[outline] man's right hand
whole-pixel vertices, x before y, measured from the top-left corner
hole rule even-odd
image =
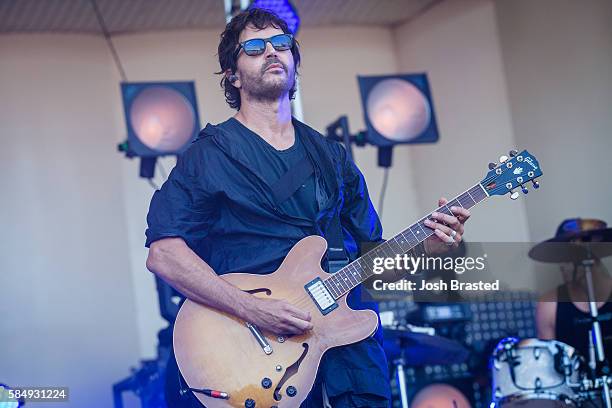
[[[255,325],[261,330],[271,332],[277,335],[298,335],[314,328],[311,322],[311,314],[300,309],[290,303],[283,300],[265,299],[254,297],[249,309],[246,312],[246,320]]]

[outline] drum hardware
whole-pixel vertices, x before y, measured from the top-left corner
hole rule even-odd
[[[612,408],[610,388],[610,368],[606,360],[605,353],[603,346],[603,339],[601,331],[600,319],[598,313],[597,302],[594,294],[592,272],[592,266],[595,261],[587,241],[585,248],[587,252],[587,256],[582,260],[582,264],[585,270],[589,303],[589,308],[592,319],[591,337],[590,337],[592,346],[595,352],[596,364],[596,374],[599,374],[595,381],[600,380],[602,391],[602,397],[606,408]]]
[[[384,348],[387,355],[393,363],[396,372],[402,408],[408,408],[408,395],[405,378],[405,365],[414,366],[461,363],[465,361],[469,355],[469,351],[458,342],[435,335],[435,329],[428,327],[421,327],[408,324],[400,326],[394,319],[386,320],[396,324],[385,327],[383,332],[385,339]]]
[[[581,231],[571,231],[559,234],[554,238],[540,243],[530,250],[529,254],[531,258],[542,262],[557,263],[571,262],[584,268],[586,281],[591,327],[589,334],[589,366],[592,370],[593,386],[600,389],[605,408],[612,408],[611,392],[610,367],[606,359],[600,322],[611,318],[606,315],[599,315],[593,284],[593,275],[592,268],[596,260],[612,255],[612,228],[608,228],[605,222],[598,220],[590,220],[579,219],[575,220],[580,226]],[[584,224],[596,225],[595,229],[585,229]]]
[[[493,354],[491,364],[493,383],[493,406],[508,408],[520,407],[524,408],[557,407],[572,408],[577,406],[577,401],[581,395],[579,391],[585,378],[584,361],[571,346],[552,340],[527,339],[520,342],[517,338],[506,338],[499,343]]]

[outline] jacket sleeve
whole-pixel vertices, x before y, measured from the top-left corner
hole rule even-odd
[[[350,160],[343,147],[340,147],[343,164],[343,186],[344,202],[341,211],[341,222],[343,226],[352,236],[355,240],[357,245],[366,242],[382,242],[382,227],[377,213],[370,199],[364,176],[352,160]]]
[[[162,185],[161,189],[155,192],[151,201],[147,218],[146,242],[144,246],[148,247],[155,241],[163,238],[174,237],[181,237],[191,249],[195,249],[201,240],[207,236],[210,226],[214,221],[216,214],[213,197],[206,181],[205,162],[199,148],[195,143],[179,158],[167,181]]]

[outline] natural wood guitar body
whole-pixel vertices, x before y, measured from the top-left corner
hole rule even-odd
[[[324,279],[330,275],[321,269],[320,262],[327,247],[326,240],[317,236],[309,236],[298,242],[291,250],[277,271],[269,275],[235,274],[222,275],[222,278],[243,290],[252,292],[255,296],[286,300],[311,313],[314,329],[303,335],[281,338],[270,333],[262,332],[273,351],[267,355],[244,321],[233,316],[188,300],[182,306],[177,317],[174,330],[174,348],[178,366],[189,387],[210,389],[227,392],[230,399],[219,399],[197,393],[193,393],[207,408],[244,407],[248,399],[254,400],[256,408],[282,408],[299,407],[313,386],[319,364],[324,352],[330,348],[357,342],[371,335],[376,330],[378,321],[375,312],[368,310],[354,311],[347,306],[345,296],[337,300],[338,307],[326,315],[322,314],[303,286],[317,277]],[[266,389],[261,383],[267,377],[273,384]],[[287,387],[294,387],[296,394],[290,397]]]

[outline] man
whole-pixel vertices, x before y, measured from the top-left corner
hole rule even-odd
[[[530,253],[531,258],[548,262],[554,261],[560,264],[564,284],[543,295],[537,305],[536,314],[537,336],[541,339],[561,341],[573,347],[587,360],[591,354],[589,341],[590,317],[585,270],[578,258],[571,262],[565,262],[569,251],[564,243],[575,243],[579,245],[583,241],[593,242],[605,251],[604,255],[610,252],[610,244],[602,246],[603,242],[609,241],[612,236],[612,229],[608,229],[604,220],[576,218],[565,220],[559,225],[555,237],[537,245]],[[599,315],[612,314],[612,281],[602,261],[596,258],[592,268],[593,287]],[[612,320],[606,320],[600,323],[606,353],[612,343]]]
[[[330,141],[291,116],[290,100],[295,92],[296,77],[300,59],[298,44],[289,33],[286,23],[272,13],[254,8],[235,16],[222,34],[218,51],[223,85],[227,103],[238,111],[235,116],[217,126],[207,125],[193,145],[182,155],[166,183],[153,197],[148,217],[147,244],[150,248],[147,267],[193,301],[230,313],[257,326],[264,331],[276,334],[299,334],[312,329],[311,316],[287,301],[260,299],[242,291],[216,276],[226,273],[239,272],[266,274],[275,271],[292,246],[303,237],[314,234],[328,236],[332,220],[340,218],[345,249],[353,260],[360,242],[381,242],[382,228],[368,195],[364,178],[339,144]],[[322,407],[326,398],[333,407],[388,407],[390,398],[387,366],[378,335],[349,346],[332,349],[324,356],[314,388],[303,407]],[[423,246],[428,253],[440,253],[460,241],[469,211],[455,208],[457,217],[439,214],[438,222],[431,221],[428,225],[437,232]],[[291,194],[278,194],[289,173],[307,159],[314,170]],[[176,363],[170,359],[167,392],[169,406],[201,407],[190,393],[186,403],[172,397],[177,382]]]

